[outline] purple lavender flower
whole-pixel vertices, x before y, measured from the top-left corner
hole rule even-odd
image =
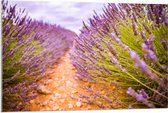
[[[149,48],[144,42],[142,45],[142,48],[146,56],[150,59],[155,63],[158,62],[157,58],[154,52],[151,50]]]
[[[134,89],[133,91],[132,87],[129,87],[127,91],[127,94],[131,94],[130,95],[134,93]]]
[[[144,98],[149,99],[149,97],[147,93],[146,93],[144,89],[140,89],[142,90],[138,90],[138,93],[142,94],[142,95]]]
[[[150,104],[148,100],[149,98],[148,94],[144,91],[144,89],[139,90],[136,92],[134,89],[132,89],[132,87],[129,87],[127,91],[127,94],[131,95],[132,97],[134,97],[137,101],[141,102],[149,107],[154,108],[155,106],[152,104],[151,103]],[[138,92],[138,93],[137,93]]]
[[[168,25],[168,19],[167,17],[164,21],[164,23],[167,27]]]
[[[135,51],[131,51],[130,54],[131,58],[134,60],[136,60],[138,57]]]
[[[137,94],[136,96],[136,100],[140,102],[147,100],[142,96],[144,95],[141,94]]]

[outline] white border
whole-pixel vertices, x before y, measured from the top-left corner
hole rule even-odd
[[[137,3],[154,4],[168,4],[168,0],[79,0],[81,1],[77,0],[8,0],[9,2],[12,1],[50,1],[61,2],[59,1],[64,2],[62,1],[67,2],[101,2],[105,3],[109,2],[114,3]],[[69,112],[68,113],[74,112],[78,112],[82,113],[86,112],[103,113],[101,112],[114,113],[144,113],[148,112],[157,113],[166,113],[167,110],[168,112],[168,109],[166,108],[164,109],[146,109],[130,110],[98,110],[82,111],[61,111],[63,113]],[[0,96],[1,97],[0,104],[0,106],[1,104],[0,109],[1,107],[0,112],[2,111],[2,60],[0,60],[0,65],[1,63],[0,70],[1,74],[0,81],[0,85],[1,89]],[[1,36],[0,41],[1,44],[0,48],[1,56],[0,54],[0,59],[2,59],[2,24],[1,22],[0,24],[1,28],[0,29],[1,30],[0,35]],[[1,17],[0,20],[2,22]],[[30,112],[26,112],[24,113],[28,113]],[[60,111],[56,111],[59,112],[60,112]],[[31,112],[34,113],[36,112]],[[44,113],[46,113],[45,111]]]

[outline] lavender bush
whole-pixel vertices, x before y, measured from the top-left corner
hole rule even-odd
[[[39,21],[33,20],[24,13],[24,10],[20,9],[19,10],[14,6],[8,6],[8,2],[2,1],[2,43],[3,47],[2,51],[3,69],[2,75],[3,83],[3,111],[17,111],[24,110],[24,102],[27,102],[36,97],[36,87],[38,86],[37,81],[47,75],[46,70],[48,68],[58,61],[60,57],[64,55],[65,51],[66,51],[71,47],[70,43],[72,43],[75,33],[56,25],[52,25]]]
[[[150,108],[161,107],[166,108],[168,99],[167,85],[168,65],[168,25],[168,5],[134,4],[109,4],[103,9],[104,13],[100,15],[95,14],[92,18],[89,19],[89,26],[83,21],[83,28],[81,32],[80,36],[75,38],[74,46],[71,52],[71,56],[73,60],[73,63],[76,68],[78,72],[77,77],[85,81],[100,83],[107,85],[108,84],[114,84],[125,93],[121,96],[118,96],[118,98],[122,103],[122,108],[143,108],[147,107]],[[108,94],[113,91],[110,90],[105,92]],[[99,101],[95,99],[94,101]],[[103,108],[107,108],[106,106]]]

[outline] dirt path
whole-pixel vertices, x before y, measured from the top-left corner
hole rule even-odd
[[[40,93],[46,92],[43,94],[38,94],[37,98],[34,99],[29,102],[27,107],[32,111],[40,111],[67,110],[87,110],[91,109],[95,110],[96,109],[101,109],[96,106],[97,105],[84,103],[82,102],[71,98],[73,97],[77,97],[79,93],[87,93],[87,92],[79,87],[80,86],[85,86],[89,84],[81,81],[77,81],[72,77],[75,75],[76,71],[74,67],[71,62],[70,57],[68,53],[66,53],[65,56],[62,57],[59,64],[56,64],[53,68],[48,71],[50,71],[48,76],[40,81],[41,86],[39,89],[44,91]]]

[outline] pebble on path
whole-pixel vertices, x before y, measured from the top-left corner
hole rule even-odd
[[[76,106],[79,107],[83,106],[82,105],[82,103],[80,102],[76,102]]]
[[[73,108],[73,105],[72,104],[68,104],[68,108]]]

